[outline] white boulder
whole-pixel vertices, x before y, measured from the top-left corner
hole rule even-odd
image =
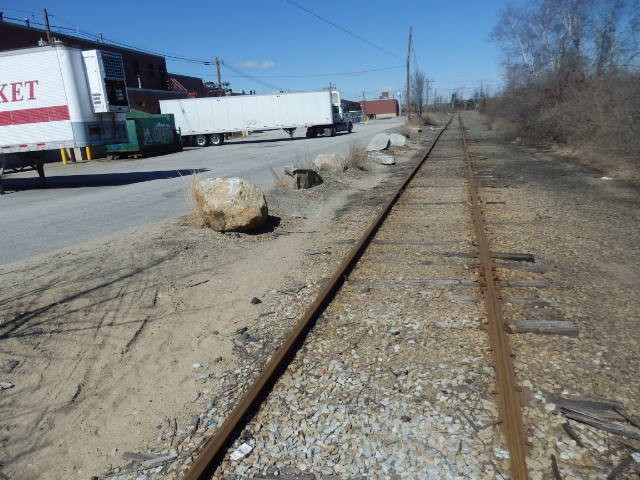
[[[381,133],[374,136],[367,146],[367,151],[380,151],[389,148],[390,144],[390,136],[387,134]]]
[[[268,216],[268,209],[265,197],[261,189],[252,183],[240,178],[216,178],[214,179],[202,179],[195,183],[194,193],[195,201],[202,214],[206,225],[217,231],[249,231],[261,227],[266,223]]]
[[[407,138],[403,135],[394,133],[389,135],[390,143],[391,146],[404,147],[406,144]]]
[[[341,173],[347,170],[347,167],[345,159],[343,156],[336,154],[319,154],[313,161],[313,166],[317,169],[321,171],[326,171],[336,173]]]
[[[382,165],[395,165],[396,161],[394,156],[383,153],[377,152],[370,152],[368,156],[370,160],[372,160]]]

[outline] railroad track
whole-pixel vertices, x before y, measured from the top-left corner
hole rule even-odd
[[[428,152],[389,200],[381,213],[355,245],[278,350],[216,433],[208,440],[183,477],[188,480],[216,477],[232,478],[318,475],[356,477],[366,474],[375,478],[529,478],[525,458],[525,441],[518,392],[501,304],[500,282],[493,259],[500,258],[502,267],[520,269],[521,261],[531,260],[527,255],[491,252],[481,195],[482,182],[468,148],[462,117],[451,118],[436,138]],[[537,286],[527,281],[510,280],[509,287]]]

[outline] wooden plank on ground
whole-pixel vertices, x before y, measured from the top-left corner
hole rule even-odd
[[[607,477],[607,480],[614,480],[620,476],[623,472],[633,461],[633,456],[629,455],[622,460],[610,473]]]
[[[573,322],[569,321],[539,320],[521,320],[519,321],[512,321],[507,323],[507,331],[510,333],[533,333],[551,335],[561,335],[574,337],[578,337],[578,331],[576,326]]]
[[[559,306],[556,302],[540,297],[532,297],[510,296],[505,296],[503,302],[514,305],[528,305],[542,307],[559,308]]]
[[[540,288],[545,288],[549,286],[549,283],[545,280],[508,280],[504,286],[514,288],[531,287]]]
[[[373,240],[372,243],[380,245],[407,245],[428,246],[449,245],[457,243],[459,242],[454,241],[427,242],[417,240]]]
[[[452,300],[464,303],[476,303],[480,301],[479,297],[478,296],[466,295],[454,295],[452,294],[448,297],[452,299]]]
[[[534,263],[534,255],[529,253],[516,253],[498,252],[494,252],[490,255],[495,259],[509,260],[529,262]]]
[[[640,429],[634,426],[610,422],[590,416],[570,411],[563,411],[565,417],[581,423],[619,435],[638,440],[640,440]]]
[[[523,271],[535,273],[545,273],[545,269],[543,264],[538,263],[520,262],[495,262],[495,267],[500,269],[513,270]]]
[[[565,397],[557,395],[548,395],[547,400],[552,403],[555,404],[560,411],[571,411],[606,420],[622,422],[626,422],[627,418],[619,411],[623,409],[623,404],[614,400],[598,399],[593,399],[578,397]]]
[[[435,206],[454,205],[467,204],[467,202],[461,201],[452,201],[430,202],[406,201],[397,203],[398,206]]]
[[[477,280],[459,279],[360,279],[357,278],[353,279],[348,279],[349,283],[358,284],[365,284],[375,286],[388,286],[395,285],[418,286],[477,286],[478,284]]]

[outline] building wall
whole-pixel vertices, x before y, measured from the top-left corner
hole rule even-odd
[[[361,101],[360,104],[366,116],[376,116],[376,118],[394,117],[399,115],[399,105],[396,99],[382,99],[378,100]]]
[[[100,49],[122,54],[124,63],[127,87],[139,87],[138,74],[143,88],[163,90],[167,90],[167,76],[165,59],[162,57],[119,47],[105,43],[96,42],[57,33],[53,33],[54,37],[62,41],[67,45],[85,49]],[[34,47],[38,45],[38,41],[42,39],[46,40],[46,33],[41,30],[12,23],[0,21],[0,50],[8,50],[29,47]]]
[[[127,92],[129,100],[130,109],[154,114],[160,113],[159,100],[187,98],[187,93],[182,92],[151,90],[132,88],[127,88]]]
[[[188,94],[175,92],[169,88],[169,76],[177,78],[180,83],[191,92],[195,92],[195,96],[208,96],[207,91],[201,79],[194,77],[167,73],[166,64],[164,57],[124,48],[104,43],[96,42],[54,32],[53,36],[68,45],[84,49],[100,49],[118,53],[122,55],[125,68],[127,90],[131,108],[149,113],[160,113],[158,99],[186,98]],[[0,20],[0,51],[37,46],[39,40],[46,40],[46,31]]]
[[[197,97],[204,97],[208,96],[208,91],[201,79],[195,77],[176,74],[171,73],[169,76],[175,79],[190,92],[195,92]]]
[[[343,109],[343,110],[352,112],[355,111],[359,111],[361,110],[361,106],[359,102],[356,102],[342,99],[341,102]]]

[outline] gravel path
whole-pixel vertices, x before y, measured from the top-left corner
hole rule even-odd
[[[461,147],[458,127],[452,124],[443,136],[429,160],[378,233],[375,244],[366,253],[333,303],[325,312],[286,374],[275,386],[272,394],[231,451],[245,444],[253,449],[244,459],[228,459],[217,472],[222,477],[288,474],[308,474],[346,478],[493,478],[508,471],[508,454],[504,451],[493,394],[494,374],[489,362],[487,337],[479,329],[482,314],[477,303],[456,301],[454,296],[478,295],[475,270],[466,258],[446,256],[450,252],[472,255],[474,251],[464,172]],[[436,283],[458,280],[466,286]]]
[[[487,337],[481,326],[484,314],[475,280],[477,275],[459,135],[455,121],[377,237],[348,279],[266,401],[231,448],[214,478],[346,478],[508,479],[509,461],[495,403],[494,373]],[[505,142],[494,132],[488,131],[477,113],[464,113],[471,153],[476,158],[493,252],[533,253],[536,262],[497,261],[499,281],[548,281],[549,287],[504,288],[504,316],[507,321],[527,320],[572,321],[578,329],[578,337],[531,334],[511,334],[529,449],[527,460],[531,480],[564,479],[638,478],[640,445],[632,421],[640,416],[637,401],[640,384],[637,328],[639,264],[637,235],[640,225],[638,185],[602,179],[602,174],[576,162]],[[162,427],[154,453],[170,456],[170,467],[147,468],[137,479],[179,478],[193,455],[224,418],[319,290],[353,242],[364,231],[392,189],[408,171],[410,164],[401,164],[390,182],[360,194],[334,218],[337,228],[318,236],[303,269],[290,273],[284,288],[266,297],[259,321],[237,334],[234,350],[240,366],[219,378],[203,380],[207,409],[188,424]],[[585,411],[625,427],[632,435],[619,435],[566,418],[560,410],[563,399],[598,399],[613,408]]]
[[[561,479],[604,479],[626,459],[631,459],[615,479],[637,478],[640,474],[639,437],[620,436],[566,418],[558,412],[557,396],[616,401],[625,415],[637,419],[640,414],[640,346],[640,332],[638,328],[640,265],[640,197],[638,184],[603,178],[603,174],[576,161],[505,143],[493,132],[488,132],[478,116],[470,115],[466,121],[472,133],[471,153],[481,158],[479,164],[484,174],[493,176],[489,182],[502,188],[485,189],[485,200],[497,202],[487,206],[487,216],[491,222],[493,250],[532,253],[545,270],[545,274],[530,274],[528,278],[547,280],[550,286],[526,295],[550,301],[552,306],[507,303],[504,315],[513,320],[562,320],[574,322],[578,330],[578,338],[551,335],[519,334],[514,336],[515,367],[524,390],[524,420],[529,430],[530,454],[528,463],[532,480],[554,478],[551,456],[555,457]],[[609,419],[622,425],[631,426],[613,412],[604,412]],[[517,273],[501,269],[497,272],[504,279]],[[563,424],[567,424],[580,444],[571,438]],[[517,295],[510,289],[505,289],[506,295]]]

